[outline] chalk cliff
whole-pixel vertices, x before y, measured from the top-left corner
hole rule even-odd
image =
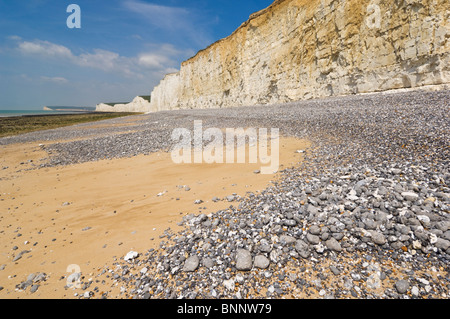
[[[120,103],[116,104],[110,103],[101,103],[96,106],[96,112],[130,112],[145,113],[150,112],[150,102],[146,97],[138,96],[133,99],[133,101],[129,103]]]
[[[183,63],[178,73],[167,75],[151,93],[150,111],[156,111],[183,108],[212,108],[287,102],[296,100],[407,88],[431,87],[446,88],[450,82],[450,2],[446,0],[276,0],[271,6],[254,14],[229,36],[211,45]]]

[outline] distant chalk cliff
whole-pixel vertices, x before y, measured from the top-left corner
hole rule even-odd
[[[132,101],[128,103],[101,103],[96,106],[96,112],[132,112],[145,113],[150,112],[150,105],[149,96],[138,96]]]

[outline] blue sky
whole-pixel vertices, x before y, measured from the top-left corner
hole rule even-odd
[[[168,73],[177,71],[181,63],[212,43],[230,34],[253,13],[270,5],[274,0],[165,0],[21,0],[0,0],[0,109],[40,109],[44,106],[93,106],[101,102],[126,102],[138,95],[149,95],[153,87]],[[81,10],[81,29],[68,28],[66,22],[71,13],[65,12],[70,4],[77,4]]]

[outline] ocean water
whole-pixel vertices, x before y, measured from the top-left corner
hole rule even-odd
[[[58,111],[54,111],[34,110],[0,110],[0,117],[11,117],[15,116],[34,115],[42,115],[61,114],[79,114],[83,112]]]

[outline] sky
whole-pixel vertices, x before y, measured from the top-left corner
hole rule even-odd
[[[182,62],[216,41],[229,35],[243,23],[253,13],[269,6],[273,0],[124,0],[0,0],[0,110],[40,110],[45,106],[93,106],[102,102],[127,102],[139,95],[148,95],[167,73],[177,72]],[[68,8],[72,4],[78,5],[79,11]],[[79,21],[79,28],[73,27]]]

